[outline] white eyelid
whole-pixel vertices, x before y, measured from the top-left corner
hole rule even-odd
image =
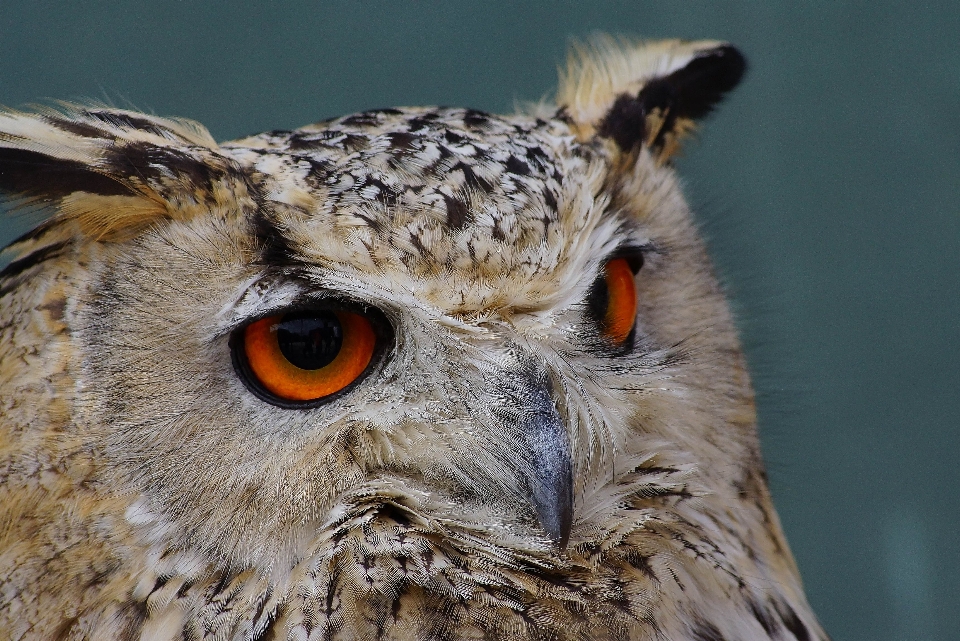
[[[279,280],[259,274],[241,284],[237,289],[237,294],[234,299],[223,306],[216,316],[215,332],[222,335],[231,331],[248,320],[268,315],[272,311],[290,307],[296,302],[304,298],[306,291],[302,284],[286,280]]]

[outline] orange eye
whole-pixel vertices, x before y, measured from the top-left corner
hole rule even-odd
[[[266,391],[282,400],[298,402],[315,401],[339,392],[359,378],[371,362],[377,342],[376,335],[370,321],[362,315],[345,311],[316,310],[273,316],[252,323],[243,330],[241,344],[243,355],[241,367]]]
[[[603,333],[618,344],[622,344],[629,338],[634,326],[637,310],[637,302],[634,278],[634,274],[627,259],[623,258],[616,258],[609,261],[605,266],[605,273],[604,280],[606,292],[605,307],[602,311],[602,325]]]

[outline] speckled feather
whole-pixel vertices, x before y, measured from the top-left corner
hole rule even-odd
[[[9,248],[13,258],[0,277],[0,637],[12,639],[660,639],[702,641],[827,639],[807,603],[769,496],[756,436],[753,397],[733,323],[669,161],[686,132],[741,77],[743,60],[726,44],[670,41],[642,45],[604,41],[579,51],[563,78],[557,104],[530,115],[497,116],[467,109],[413,108],[379,110],[218,145],[197,125],[102,107],[0,113],[0,187],[19,201],[51,208],[53,217]],[[327,404],[294,410],[266,403],[243,385],[230,357],[230,336],[252,320],[319,300],[380,309],[393,329],[387,352],[364,379]],[[599,335],[586,301],[606,261],[626,248],[644,253],[636,282],[639,310],[629,349],[612,351]],[[537,494],[544,456],[529,429],[544,410],[563,425],[561,463],[572,470],[572,522],[565,542],[552,535]]]

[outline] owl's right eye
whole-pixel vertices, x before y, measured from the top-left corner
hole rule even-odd
[[[232,349],[235,366],[249,389],[265,400],[280,405],[313,405],[329,399],[358,381],[369,368],[376,352],[378,335],[368,315],[340,309],[299,311],[267,317],[254,322],[241,329],[233,336]]]

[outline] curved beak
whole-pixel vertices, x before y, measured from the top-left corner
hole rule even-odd
[[[511,388],[508,393],[515,406],[509,409],[501,408],[501,412],[509,414],[526,446],[523,474],[526,478],[530,501],[544,530],[561,548],[565,548],[569,538],[573,517],[573,488],[570,444],[566,428],[557,410],[549,378],[545,375],[526,375],[506,378],[501,387]]]

